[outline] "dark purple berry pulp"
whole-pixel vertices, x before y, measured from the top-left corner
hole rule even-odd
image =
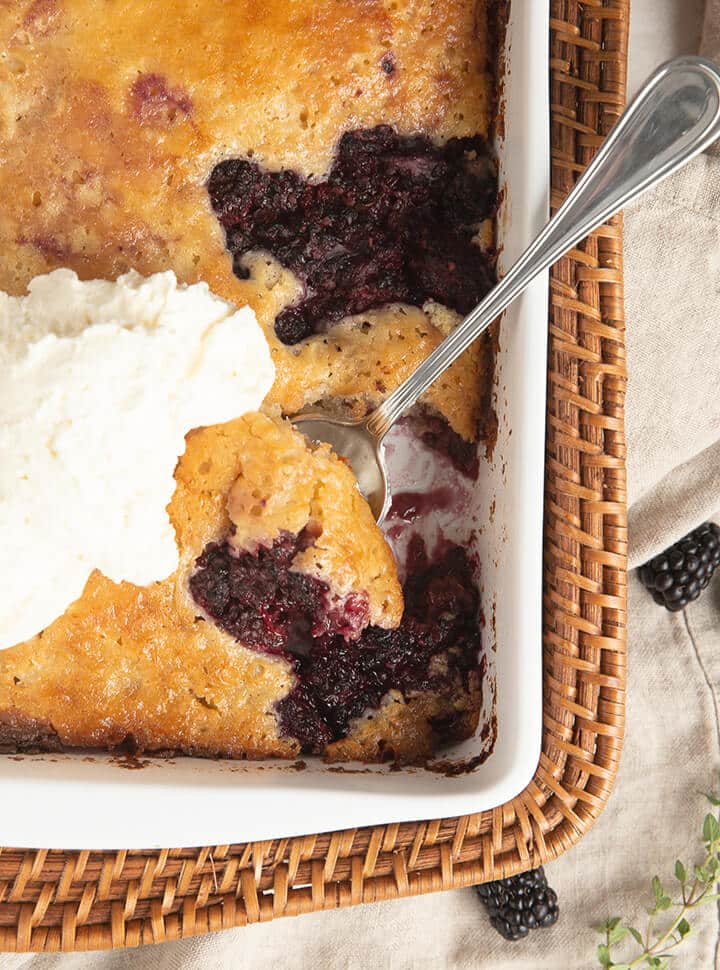
[[[297,680],[289,695],[277,704],[282,733],[298,739],[304,751],[320,752],[325,745],[347,735],[351,720],[377,707],[390,689],[406,695],[427,690],[450,696],[459,689],[466,689],[471,671],[477,670],[480,645],[478,622],[478,595],[468,557],[460,547],[449,547],[436,562],[430,562],[420,541],[416,542],[411,554],[412,570],[404,587],[405,609],[400,626],[392,631],[367,625],[367,600],[353,595],[341,603],[331,601],[327,584],[291,570],[292,559],[308,540],[302,536],[282,535],[270,549],[260,549],[255,555],[235,551],[229,542],[209,544],[198,559],[190,584],[191,595],[212,621],[250,648],[285,655],[294,667]]]
[[[335,159],[326,181],[309,181],[290,169],[273,173],[246,159],[228,159],[215,166],[207,183],[211,204],[225,231],[236,274],[245,278],[242,256],[252,250],[267,251],[299,277],[306,287],[302,299],[279,313],[275,325],[277,335],[285,344],[295,344],[344,317],[394,302],[421,305],[430,298],[464,314],[470,311],[491,288],[495,279],[492,257],[472,241],[479,223],[493,215],[497,197],[497,180],[486,142],[480,138],[456,138],[439,147],[423,135],[403,136],[384,125],[344,133],[339,142]]]
[[[284,533],[268,548],[259,548],[255,554],[236,550],[229,541],[208,544],[196,563],[196,570],[189,580],[190,590],[196,602],[218,626],[246,645],[269,653],[290,652],[294,645],[325,634],[337,634],[352,639],[367,624],[368,600],[359,594],[352,594],[341,601],[333,600],[327,583],[291,569],[296,554],[311,545],[312,539],[305,531],[299,535]]]

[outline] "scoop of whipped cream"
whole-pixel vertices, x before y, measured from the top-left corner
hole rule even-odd
[[[189,429],[224,422],[258,408],[275,378],[268,345],[251,309],[238,309],[213,295],[205,284],[180,286],[171,271],[144,278],[132,271],[116,280],[81,282],[73,271],[60,269],[32,280],[25,297],[0,296],[0,650],[40,632],[78,597],[94,568],[111,579],[143,585],[168,577],[178,565],[178,551],[166,508],[174,491],[173,473]]]

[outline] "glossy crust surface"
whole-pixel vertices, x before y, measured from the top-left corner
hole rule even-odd
[[[377,402],[441,341],[444,332],[435,315],[397,307],[373,313],[369,330],[356,320],[290,349],[276,340],[274,316],[291,298],[293,283],[261,272],[241,281],[233,273],[222,231],[210,207],[205,184],[214,165],[224,157],[248,156],[272,169],[293,168],[305,176],[327,173],[341,132],[389,123],[403,135],[421,131],[436,140],[487,133],[491,86],[484,0],[331,0],[270,0],[264,3],[180,0],[20,0],[0,6],[0,171],[0,289],[21,294],[32,277],[60,264],[75,269],[82,278],[114,278],[131,267],[146,275],[171,267],[183,282],[206,281],[222,298],[252,305],[266,329],[278,374],[272,397],[287,413],[326,397],[353,399],[355,407]],[[475,439],[482,382],[476,379],[486,364],[481,343],[427,398],[465,438]]]
[[[287,422],[252,413],[232,423],[191,432],[176,473],[177,488],[169,509],[182,557],[178,571],[166,580],[147,587],[114,583],[95,572],[80,599],[38,637],[0,653],[0,742],[47,747],[48,738],[61,745],[95,747],[131,746],[135,750],[172,750],[239,757],[292,756],[300,750],[296,741],[279,735],[275,704],[291,690],[294,678],[289,660],[249,649],[205,619],[190,595],[187,581],[204,546],[234,531],[233,543],[246,550],[271,542],[279,531],[299,532],[308,525],[318,537],[293,561],[293,569],[322,579],[339,598],[351,591],[368,596],[369,618],[376,626],[397,627],[402,613],[402,597],[393,556],[345,465],[324,446],[313,450]],[[280,475],[291,486],[302,480],[305,486],[298,491],[277,489]]]

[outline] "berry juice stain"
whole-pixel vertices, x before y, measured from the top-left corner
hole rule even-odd
[[[394,494],[387,518],[391,520],[396,518],[410,524],[434,511],[451,508],[455,500],[455,493],[448,487],[440,487],[429,492],[407,491]]]

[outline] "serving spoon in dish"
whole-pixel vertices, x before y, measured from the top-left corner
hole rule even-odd
[[[329,443],[337,454],[347,459],[379,524],[385,519],[391,500],[382,441],[392,426],[500,314],[519,296],[536,277],[629,202],[679,169],[720,137],[720,69],[710,61],[697,57],[682,57],[664,64],[652,75],[618,121],[598,153],[561,206],[532,243],[499,282],[406,380],[370,415],[360,420],[337,419],[316,411],[301,412],[291,419],[297,428],[313,441]]]

